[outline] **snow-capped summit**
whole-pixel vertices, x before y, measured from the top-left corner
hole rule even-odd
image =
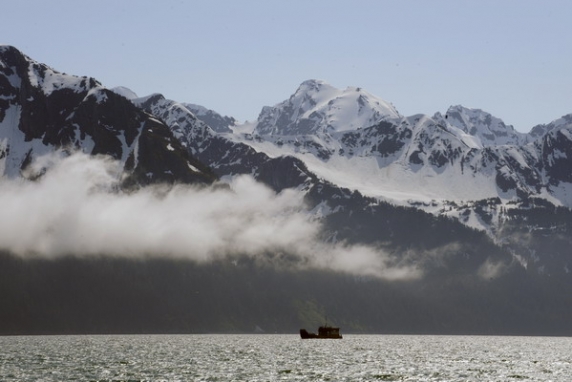
[[[254,133],[258,135],[305,135],[352,130],[373,125],[381,121],[401,118],[399,112],[389,103],[359,88],[349,87],[343,90],[338,89],[320,80],[307,80],[302,83],[290,98],[272,107],[264,107],[261,112],[255,125]]]
[[[117,94],[122,96],[130,100],[138,98],[138,96],[135,92],[128,88],[123,86],[119,86],[111,89],[110,90]]]
[[[479,109],[472,109],[459,105],[449,107],[445,115],[447,123],[459,129],[475,138],[476,142],[482,147],[510,144],[522,145],[528,142],[528,138],[527,134],[516,131],[512,125],[507,125],[500,119],[491,115],[491,114]]]

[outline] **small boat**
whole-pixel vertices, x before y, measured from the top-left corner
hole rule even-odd
[[[312,338],[321,339],[341,339],[342,335],[339,332],[339,327],[333,327],[325,325],[326,326],[320,326],[318,330],[318,334],[313,333],[309,332],[304,329],[300,329],[300,335],[302,339],[314,339]]]

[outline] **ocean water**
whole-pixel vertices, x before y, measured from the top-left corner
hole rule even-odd
[[[555,337],[425,336],[346,335],[340,340],[302,340],[296,335],[136,335],[132,336],[30,336],[0,337],[0,381],[7,381],[438,381],[572,381],[572,339]]]

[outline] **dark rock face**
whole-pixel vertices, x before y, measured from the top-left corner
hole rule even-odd
[[[546,134],[538,145],[546,172],[549,177],[551,185],[558,185],[559,182],[565,182],[572,183],[572,128],[564,128],[566,129],[553,130]]]
[[[412,130],[391,122],[382,121],[374,126],[358,130],[345,133],[341,138],[341,142],[348,148],[350,152],[361,146],[369,146],[372,153],[376,153],[382,157],[387,157],[398,153],[412,137]]]
[[[153,183],[169,183],[210,184],[217,178],[211,169],[194,157],[187,153],[187,151],[177,139],[173,137],[172,132],[162,123],[155,121],[150,121],[143,129],[138,141],[138,148],[139,152],[137,164],[133,170],[131,181],[143,185]],[[136,155],[132,153],[130,158]]]
[[[4,96],[0,105],[0,116],[3,130],[0,134],[10,137],[2,151],[5,158],[15,168],[7,168],[7,173],[16,174],[36,156],[60,148],[79,150],[92,155],[107,155],[124,163],[125,169],[132,172],[131,182],[144,184],[157,181],[166,182],[187,182],[210,183],[216,178],[210,170],[180,148],[180,142],[173,135],[168,126],[145,113],[123,97],[105,88],[93,78],[72,76],[60,73],[27,57],[13,47],[1,47],[0,52],[0,61],[4,64],[0,70],[1,91]],[[18,142],[14,137],[14,133],[24,135]],[[6,120],[8,112],[12,120]]]

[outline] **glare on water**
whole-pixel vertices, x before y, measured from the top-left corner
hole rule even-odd
[[[570,356],[572,338],[459,336],[419,336],[347,335],[341,340],[302,340],[296,335],[139,335],[135,336],[46,336],[0,337],[0,381],[54,381],[77,380],[106,381],[520,381],[569,381],[572,371]]]

